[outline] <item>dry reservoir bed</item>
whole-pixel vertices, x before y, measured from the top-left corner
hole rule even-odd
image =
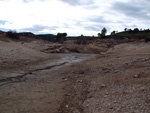
[[[1,67],[0,78],[0,113],[150,113],[150,75],[150,47],[149,43],[130,43],[120,44],[99,55],[83,54],[49,54],[43,53],[43,55],[32,48],[28,46],[29,48],[24,51],[29,49],[34,51],[34,58],[40,59],[44,59],[36,62],[32,62],[27,64],[19,64],[19,68],[15,64],[15,68],[11,68],[3,62],[1,62],[5,64]],[[15,47],[12,42],[12,46],[16,52]],[[5,61],[4,53],[3,60]],[[8,50],[8,52],[12,50]]]

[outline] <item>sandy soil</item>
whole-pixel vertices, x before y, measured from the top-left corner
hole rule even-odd
[[[150,44],[142,42],[134,42],[119,44],[120,42],[115,46],[110,48],[103,43],[103,48],[96,46],[96,48],[100,48],[95,51],[99,50],[100,54],[98,55],[85,54],[81,53],[75,54],[55,54],[51,54],[51,50],[56,50],[55,46],[61,46],[58,44],[44,43],[40,41],[33,41],[29,43],[15,42],[8,42],[0,41],[0,65],[1,70],[0,75],[0,113],[149,113],[150,111],[150,87],[150,54]],[[72,47],[64,45],[63,48],[70,48]],[[63,50],[60,49],[56,51]],[[95,49],[95,43],[94,46]]]

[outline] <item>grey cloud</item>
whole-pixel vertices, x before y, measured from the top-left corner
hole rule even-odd
[[[64,23],[64,28],[69,28],[69,25],[66,23]]]
[[[96,25],[84,27],[85,30],[90,31],[96,31],[97,33],[101,32],[101,30],[105,27],[106,28],[108,33],[112,32],[111,31],[111,28],[107,26],[107,27],[102,24],[100,25],[101,24],[97,25]]]
[[[0,20],[0,25],[4,25],[9,21],[2,20]]]
[[[63,2],[72,6],[83,6],[88,9],[94,9],[98,8],[98,6],[94,4],[94,0],[57,0]],[[36,0],[21,0],[25,3],[33,2]],[[37,0],[43,2],[45,1],[49,1],[47,0]]]
[[[83,28],[87,31],[95,31],[99,32],[105,25],[105,23],[101,22],[105,20],[100,21],[96,19],[97,20],[93,20],[93,19],[89,21],[80,21],[76,22],[76,26],[79,26]],[[88,22],[93,22],[89,24]],[[94,22],[95,22],[95,23],[94,24]]]
[[[83,28],[87,31],[95,31],[99,32],[102,28],[107,26],[108,23],[111,23],[111,21],[109,21],[105,20],[103,16],[97,16],[93,15],[93,16],[85,18],[83,18],[82,22],[81,20],[77,21],[75,25],[78,26],[82,27]]]
[[[146,0],[145,1],[143,0],[143,2],[140,0],[135,1],[126,3],[122,2],[115,2],[112,7],[112,9],[122,13],[126,15],[127,16],[134,17],[132,18],[145,19],[149,19],[150,17],[150,15],[148,15],[149,13],[150,8],[148,7],[150,3]]]
[[[97,32],[101,30],[102,28],[103,27],[96,25],[98,26],[94,25],[96,26],[88,26],[84,27],[84,29],[90,31],[88,30],[93,31],[97,31]]]
[[[73,6],[84,5],[89,5],[90,3],[90,5],[94,3],[94,1],[92,0],[85,0],[87,1],[79,0],[59,0]]]
[[[36,25],[33,25],[32,27],[20,29],[23,31],[37,32],[38,32],[42,31],[46,29],[51,30],[55,30],[59,27],[54,26],[50,27],[50,26]]]
[[[36,0],[23,0],[24,3],[34,2]],[[39,0],[37,0],[42,2],[47,0]]]
[[[99,6],[92,4],[94,5],[87,5],[83,7],[87,9],[93,9],[91,10],[95,9],[98,9],[99,7]]]
[[[23,0],[24,3],[26,3],[34,1],[35,0]]]
[[[116,2],[114,5],[114,9],[125,11],[129,12],[133,12],[140,11],[142,9],[138,6],[136,6],[133,4],[126,3],[120,2]]]
[[[129,25],[125,23],[124,23],[121,25],[125,27],[123,28],[132,28],[130,29],[134,28],[138,28],[140,27],[134,24]]]
[[[89,16],[88,21],[98,23],[107,23],[108,21],[103,18],[105,17],[101,16],[93,16],[91,17],[90,18]]]

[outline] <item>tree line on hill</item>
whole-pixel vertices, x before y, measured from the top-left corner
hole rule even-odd
[[[142,30],[142,29],[135,28],[132,30],[133,29],[129,29],[125,28],[124,31],[120,32],[114,31],[111,32],[110,36],[113,37],[118,37],[122,38],[125,37],[123,38],[136,39],[142,39],[149,38],[150,36],[150,29],[146,29]]]
[[[150,29],[146,29],[142,30],[142,29],[135,28],[132,30],[133,29],[129,29],[125,28],[124,31],[120,32],[116,31],[115,30],[110,33],[110,35],[106,35],[107,31],[108,30],[104,27],[101,31],[101,32],[97,34],[97,37],[93,36],[83,36],[85,35],[77,36],[68,36],[67,38],[67,33],[57,33],[57,35],[49,34],[42,34],[36,35],[30,32],[26,32],[18,33],[15,31],[10,31],[6,32],[6,36],[11,37],[9,38],[19,39],[20,36],[30,37],[31,39],[31,37],[34,38],[32,37],[39,39],[47,40],[49,41],[58,42],[62,43],[67,40],[92,40],[98,38],[125,38],[123,37],[127,38],[144,39],[148,37],[150,37]]]
[[[67,33],[57,33],[57,35],[49,34],[42,34],[36,35],[31,32],[24,32],[18,33],[15,31],[9,30],[11,31],[6,32],[6,36],[11,38],[14,39],[19,39],[21,35],[22,36],[30,38],[33,38],[46,40],[50,41],[63,43],[66,39],[67,40],[66,36],[67,38]]]
[[[150,29],[146,29],[142,30],[141,28],[140,30],[137,28],[132,29],[134,30],[125,28],[123,32],[119,32],[121,33],[130,33],[128,34],[134,33],[132,34],[137,33],[150,33]],[[113,31],[112,30],[111,35],[117,34],[115,33],[118,33],[118,31]]]

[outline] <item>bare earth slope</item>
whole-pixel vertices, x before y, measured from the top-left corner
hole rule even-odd
[[[127,43],[118,45],[111,49],[107,52],[95,58],[75,65],[71,67],[68,71],[68,79],[72,83],[68,83],[65,88],[67,93],[60,109],[60,113],[149,113],[150,111],[150,75],[150,46],[148,42],[148,44],[142,43]]]
[[[55,58],[54,55],[50,55],[43,53],[38,50],[34,49],[37,46],[41,46],[41,44],[37,41],[35,44],[34,42],[26,43],[19,42],[13,41],[9,40],[11,41],[6,42],[8,41],[0,41],[0,62],[1,66],[0,64],[1,71],[2,73],[2,70],[12,69],[19,68],[26,66],[30,64],[32,64],[36,62],[36,63],[42,61],[46,59],[53,59]],[[30,44],[31,46],[31,47],[29,46]]]
[[[50,43],[33,42],[29,43],[11,42],[6,42],[0,41],[0,59],[0,66],[1,70],[0,75],[0,113],[126,113],[150,113],[150,87],[150,54],[150,44],[141,42],[137,43],[138,42],[126,43],[117,45],[106,52],[105,51],[109,48],[105,47],[100,55],[80,54],[48,54],[40,51],[46,50],[50,51],[51,46]]]

